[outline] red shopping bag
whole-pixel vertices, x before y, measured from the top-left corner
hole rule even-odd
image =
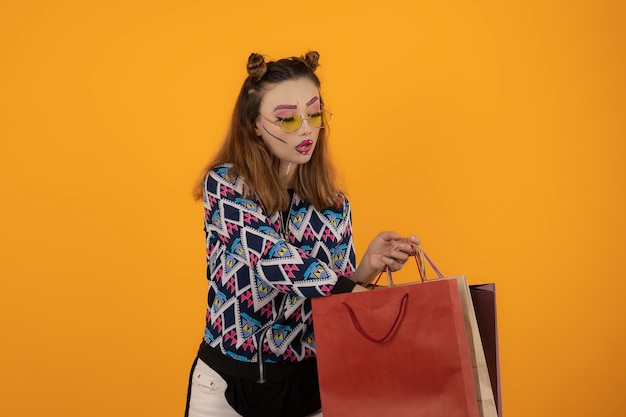
[[[340,294],[312,299],[319,380],[324,417],[368,416],[419,417],[478,417],[479,413],[472,367],[457,284],[455,280],[435,280],[356,293]]]

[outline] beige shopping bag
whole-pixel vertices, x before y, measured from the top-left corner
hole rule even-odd
[[[426,259],[439,278],[434,280],[455,280],[457,285],[462,306],[465,327],[473,370],[477,398],[481,417],[498,417],[498,412],[496,407],[495,400],[482,342],[475,311],[468,283],[465,276],[444,277],[444,276],[421,248],[417,248],[416,259],[422,280],[427,281],[434,281],[432,280],[427,280],[424,259]]]

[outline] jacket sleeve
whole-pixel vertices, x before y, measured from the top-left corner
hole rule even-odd
[[[205,229],[207,233],[207,257],[212,276],[225,281],[229,279],[248,280],[256,289],[269,291],[268,286],[281,292],[298,297],[310,297],[329,295],[338,281],[337,273],[346,274],[345,267],[336,271],[327,263],[310,255],[284,238],[277,229],[277,223],[267,216],[262,207],[254,201],[243,198],[243,181],[239,178],[228,178],[228,168],[220,167],[209,172],[205,180],[204,206],[205,210]]]

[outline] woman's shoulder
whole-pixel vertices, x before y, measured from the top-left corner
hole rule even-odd
[[[329,208],[332,209],[339,211],[345,211],[348,207],[349,209],[350,204],[349,200],[346,195],[341,192],[338,192],[336,196],[334,201],[332,201]]]
[[[212,177],[210,176],[226,179],[233,177],[232,172],[233,165],[229,163],[223,163],[216,165],[209,169],[207,173],[207,177]]]
[[[341,192],[338,192],[335,202],[335,206],[339,206],[340,207],[345,205],[349,205],[349,200],[346,195]]]
[[[296,193],[296,198],[295,200],[297,209],[302,210],[306,209],[311,210],[318,212],[323,215],[329,213],[333,213],[342,217],[348,216],[350,212],[350,203],[348,198],[342,193],[338,192],[336,196],[334,202],[329,199],[327,208],[319,210],[314,207],[312,203],[309,202],[301,197]]]
[[[208,170],[205,179],[205,190],[213,189],[216,187],[227,187],[238,193],[242,193],[244,185],[242,178],[234,173],[232,164],[224,163],[215,166]]]
[[[213,180],[225,183],[236,183],[239,178],[239,176],[235,174],[233,169],[233,165],[228,163],[223,163],[210,168],[208,171],[205,178],[205,181]]]
[[[333,205],[335,209],[336,213],[341,213],[342,218],[350,217],[351,215],[350,203],[348,198],[342,193],[339,193]]]
[[[254,196],[249,195],[242,177],[235,174],[232,169],[232,164],[220,164],[210,169],[207,174],[205,180],[205,198],[209,201],[223,200],[228,200],[230,207],[235,207],[252,214],[263,219],[265,215],[262,206]]]

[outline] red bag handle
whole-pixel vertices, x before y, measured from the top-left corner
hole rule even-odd
[[[409,296],[409,294],[405,293],[401,300],[400,306],[397,314],[395,319],[390,329],[384,337],[377,339],[367,334],[360,324],[354,312],[350,306],[344,301],[343,304],[351,318],[353,324],[358,332],[365,338],[375,343],[382,343],[390,337],[393,333],[399,324],[401,320],[402,313],[404,309]]]

